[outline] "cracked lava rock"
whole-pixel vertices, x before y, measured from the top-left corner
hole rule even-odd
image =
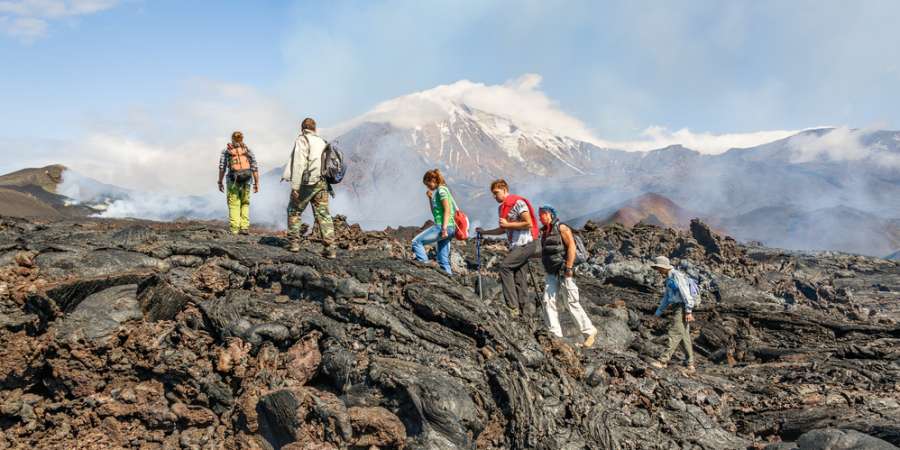
[[[412,262],[408,243],[416,230],[407,228],[368,232],[335,218],[341,246],[337,261],[320,258],[321,243],[310,237],[299,254],[285,251],[286,241],[275,234],[229,235],[220,224],[90,220],[41,223],[0,217],[0,448],[259,449],[893,449],[900,441],[900,264],[891,261],[836,253],[805,254],[741,245],[697,222],[683,232],[639,224],[633,228],[587,224],[581,232],[592,258],[576,270],[583,305],[600,332],[593,348],[583,349],[572,319],[561,313],[566,339],[549,336],[539,316],[512,316],[503,304],[494,267],[506,251],[499,241],[483,247],[483,301],[478,297],[474,243],[454,243],[455,277],[447,277],[436,266]],[[664,350],[665,326],[653,316],[663,285],[646,261],[663,254],[700,282],[704,297],[692,329],[698,366],[694,374],[679,369],[676,357],[667,369],[652,369],[649,363]],[[544,278],[538,259],[532,263],[537,280]]]

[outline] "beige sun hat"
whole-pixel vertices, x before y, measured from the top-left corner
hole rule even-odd
[[[670,260],[664,256],[658,256],[653,259],[653,263],[651,265],[652,268],[659,268],[671,270],[675,268],[670,264]]]

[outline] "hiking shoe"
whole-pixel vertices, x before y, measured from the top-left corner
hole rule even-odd
[[[300,251],[300,244],[298,243],[291,243],[288,250],[291,252],[292,252],[296,253]]]
[[[322,256],[327,259],[336,259],[337,257],[336,250],[332,248],[327,248],[322,252]]]
[[[592,347],[595,341],[595,338],[598,332],[599,331],[595,330],[591,333],[586,335],[586,337],[582,345],[584,348],[588,348]]]
[[[694,364],[692,363],[691,363],[686,366],[685,367],[684,371],[688,374],[692,374],[696,372],[696,368]]]
[[[249,230],[245,229],[244,230],[240,230],[239,234],[242,235],[246,236],[250,234]]]
[[[650,366],[657,369],[665,369],[667,366],[667,364],[657,360],[653,360],[655,361],[650,362]]]

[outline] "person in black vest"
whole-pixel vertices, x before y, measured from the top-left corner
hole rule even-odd
[[[581,305],[579,301],[579,292],[573,277],[573,269],[576,258],[577,249],[572,229],[567,225],[560,222],[556,211],[552,206],[544,205],[539,210],[539,218],[542,225],[541,237],[542,251],[542,260],[546,273],[546,283],[543,302],[551,333],[559,338],[563,337],[557,310],[557,294],[562,290],[568,308],[585,337],[583,347],[589,347],[593,345],[597,332]]]

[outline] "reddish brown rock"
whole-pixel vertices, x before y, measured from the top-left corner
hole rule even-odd
[[[353,437],[351,445],[363,447],[404,447],[407,438],[405,427],[398,417],[386,409],[379,407],[355,407],[347,409],[353,429]]]
[[[182,421],[193,427],[203,427],[215,424],[218,420],[218,418],[213,412],[206,408],[198,406],[189,406],[182,403],[177,403],[171,406],[171,411]]]
[[[317,332],[313,332],[303,337],[287,351],[285,367],[288,376],[296,380],[301,384],[306,384],[317,372],[322,359],[318,344],[321,333]]]

